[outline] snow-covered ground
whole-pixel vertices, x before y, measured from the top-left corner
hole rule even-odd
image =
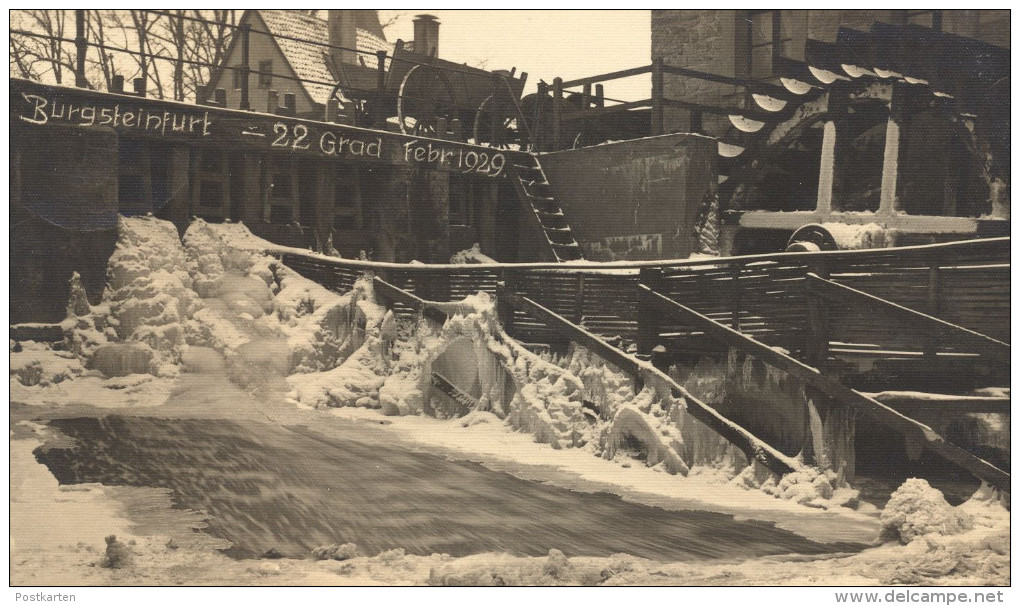
[[[178,382],[182,352],[190,346],[212,347],[231,360],[242,352],[287,377],[276,398],[303,414],[373,422],[377,429],[412,447],[479,462],[490,468],[579,490],[614,492],[629,500],[671,508],[714,511],[767,522],[816,541],[870,543],[876,546],[854,555],[793,556],[714,563],[660,563],[623,555],[606,558],[567,558],[556,552],[539,559],[487,553],[463,558],[411,556],[395,551],[336,560],[232,560],[216,551],[214,542],[183,541],[197,523],[194,515],[139,524],[139,499],[149,504],[147,511],[167,509],[163,492],[89,485],[61,487],[30,452],[44,440],[59,439],[43,426],[24,422],[12,429],[12,583],[125,584],[884,584],[1009,584],[1009,499],[986,489],[955,509],[923,481],[907,482],[882,513],[865,504],[834,474],[808,468],[779,481],[747,464],[742,454],[687,414],[684,404],[649,387],[635,394],[628,377],[579,348],[564,358],[535,355],[515,343],[499,327],[491,300],[482,294],[464,301],[445,325],[396,319],[374,296],[370,279],[358,281],[354,290],[341,296],[305,279],[262,252],[264,244],[239,224],[209,225],[196,220],[181,243],[171,225],[152,218],[124,219],[103,302],[84,313],[80,306],[64,324],[68,337],[65,344],[11,343],[11,400],[45,412],[73,405],[136,409],[163,404]],[[103,568],[103,538],[110,533],[134,556],[123,568]],[[454,400],[430,386],[433,371],[470,391],[474,405]],[[35,529],[41,515],[67,521],[43,534]],[[244,388],[252,377],[232,376]]]

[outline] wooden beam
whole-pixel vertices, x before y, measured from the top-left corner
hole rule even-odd
[[[809,289],[831,301],[857,307],[862,305],[881,312],[897,320],[955,341],[960,344],[972,348],[979,353],[1002,363],[1009,364],[1011,347],[1006,343],[980,333],[895,303],[845,285],[824,279],[812,273],[806,274]]]
[[[459,388],[448,379],[439,373],[434,371],[431,374],[431,384],[445,394],[466,407],[470,410],[478,410],[479,400]]]
[[[432,320],[443,323],[448,319],[449,315],[439,307],[438,303],[423,299],[405,290],[395,286],[376,276],[373,280],[375,293],[382,298],[395,303],[401,303]]]
[[[681,318],[707,334],[728,345],[749,354],[770,365],[802,380],[826,394],[853,407],[926,446],[933,452],[957,465],[994,486],[1008,492],[1010,488],[1010,474],[950,443],[927,426],[900,413],[876,400],[824,376],[818,370],[703,315],[671,299],[653,291],[643,284],[638,288],[649,293],[650,299],[662,313]]]
[[[650,99],[645,99],[631,102],[621,103],[614,105],[591,108],[587,110],[580,110],[561,113],[560,118],[564,121],[593,117],[626,111],[633,109],[650,107],[654,101]]]
[[[594,84],[611,80],[629,77],[651,72],[652,66],[648,65],[635,68],[631,68],[623,70],[572,80],[562,82],[563,88],[581,86],[587,84]]]
[[[749,461],[757,461],[774,473],[784,475],[800,468],[800,464],[776,450],[740,426],[726,418],[713,408],[695,397],[666,374],[650,365],[642,362],[607,343],[600,338],[528,298],[506,291],[505,287],[498,286],[502,295],[515,306],[523,309],[569,339],[585,347],[603,359],[617,366],[634,380],[636,389],[645,383],[647,377],[668,385],[673,396],[684,400],[691,416],[703,423],[743,451]]]
[[[960,413],[990,413],[1011,414],[1010,397],[962,396],[949,396],[915,393],[910,392],[888,391],[887,392],[871,393],[863,394],[905,414],[915,413],[921,410]]]

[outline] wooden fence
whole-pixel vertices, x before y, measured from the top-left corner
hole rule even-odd
[[[1009,238],[990,239],[888,249],[773,254],[679,261],[649,261],[596,266],[540,263],[520,264],[411,265],[337,259],[291,249],[274,251],[288,267],[338,292],[346,292],[361,273],[369,271],[398,287],[433,301],[456,300],[481,291],[495,295],[498,282],[623,348],[635,343],[643,354],[660,344],[672,352],[697,350],[712,344],[699,329],[676,318],[641,312],[642,302],[637,285],[642,282],[665,296],[768,345],[783,348],[798,358],[816,362],[832,357],[909,358],[966,356],[974,352],[912,323],[900,323],[866,306],[828,296],[808,288],[809,273],[1008,343],[1010,311]],[[519,309],[513,314],[513,335],[523,342],[549,344],[562,343],[562,337],[540,320]]]

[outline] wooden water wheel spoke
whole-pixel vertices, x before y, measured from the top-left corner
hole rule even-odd
[[[442,71],[425,65],[416,65],[410,69],[401,82],[397,100],[397,113],[402,133],[414,135],[445,135],[445,133],[437,133],[437,122],[441,118],[449,122],[458,117],[457,104],[451,85]]]
[[[486,144],[492,147],[505,148],[512,144],[520,144],[522,140],[521,130],[523,126],[520,122],[518,112],[511,99],[498,93],[489,96],[480,105],[475,115],[474,124],[474,136],[476,144]]]

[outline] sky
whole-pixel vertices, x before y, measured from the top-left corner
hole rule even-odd
[[[388,41],[413,40],[413,19],[416,14],[426,13],[435,15],[440,19],[439,58],[493,70],[516,68],[529,74],[525,94],[535,92],[539,79],[549,83],[558,76],[567,80],[650,64],[651,48],[650,10],[615,11],[575,10],[509,10],[505,11],[439,10],[392,11],[380,10],[380,18],[383,23],[395,18],[395,22],[385,30]],[[644,75],[606,83],[606,96],[626,101],[650,98],[650,75]]]

